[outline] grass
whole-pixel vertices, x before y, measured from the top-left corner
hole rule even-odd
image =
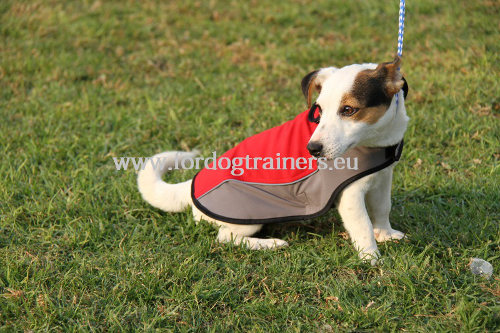
[[[395,170],[392,225],[408,233],[408,241],[380,245],[385,262],[375,268],[359,262],[335,211],[315,221],[267,227],[262,235],[284,238],[292,245],[285,250],[256,252],[215,242],[216,230],[204,222],[196,226],[189,212],[171,215],[149,207],[138,195],[135,172],[114,171],[113,156],[148,156],[164,150],[198,148],[207,156],[212,150],[223,151],[250,135],[284,122],[305,109],[299,86],[302,76],[321,66],[388,61],[395,54],[397,33],[397,1],[157,1],[5,1],[0,2],[0,151],[0,330],[101,331],[143,330],[178,331],[452,331],[500,331],[500,217],[499,132],[500,84],[499,3],[494,1],[450,1],[443,4],[428,0],[408,2],[403,71],[411,87],[407,107],[411,120],[402,161]],[[490,281],[471,274],[467,265],[472,256],[491,261],[496,271]],[[194,171],[168,174],[168,180],[177,182],[193,176]]]

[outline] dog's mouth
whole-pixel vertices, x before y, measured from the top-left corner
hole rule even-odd
[[[344,152],[345,152],[352,148],[353,146],[354,148],[355,142],[351,142],[346,148]]]
[[[331,151],[325,150],[327,151],[322,151],[321,154],[316,158],[323,158],[327,160],[327,161],[332,160],[333,160],[336,158],[343,156],[345,153],[356,145],[356,142],[350,142],[346,147],[345,149],[334,151],[335,150]]]

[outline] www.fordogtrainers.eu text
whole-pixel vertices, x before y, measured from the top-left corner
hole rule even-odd
[[[213,170],[218,169],[226,170],[231,169],[232,176],[241,176],[247,170],[256,170],[260,169],[265,170],[297,170],[314,169],[313,161],[317,160],[317,169],[341,170],[345,169],[354,170],[358,170],[358,158],[349,158],[338,157],[333,160],[333,163],[327,164],[326,158],[302,157],[285,157],[277,153],[275,157],[249,157],[251,156],[227,158],[223,156],[217,159],[217,153],[214,151],[211,156],[206,158],[202,157],[183,157],[177,156],[167,169],[169,170],[190,169],[201,169],[202,167]],[[171,158],[165,157],[112,157],[116,170],[128,170],[131,162],[135,171],[144,170],[148,163],[156,170],[164,167]]]

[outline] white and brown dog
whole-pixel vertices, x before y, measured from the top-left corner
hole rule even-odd
[[[377,64],[353,64],[342,68],[328,67],[308,74],[302,81],[302,88],[310,106],[312,93],[315,88],[320,93],[315,104],[321,115],[319,122],[308,142],[304,143],[311,155],[332,160],[357,147],[386,147],[396,145],[402,141],[409,119],[405,111],[403,88],[405,82],[399,71],[400,61],[398,56],[393,62]],[[377,243],[405,237],[402,232],[392,229],[389,219],[391,207],[391,190],[393,169],[396,163],[392,163],[380,170],[355,180],[344,188],[336,196],[335,201],[344,224],[361,258],[374,264],[379,255]],[[138,174],[138,186],[143,198],[153,206],[168,212],[179,212],[191,205],[196,221],[203,219],[219,226],[218,240],[222,242],[232,242],[245,245],[253,249],[274,248],[288,245],[286,241],[278,239],[264,239],[251,237],[261,229],[263,224],[242,224],[232,223],[208,216],[193,202],[192,189],[192,180],[177,184],[168,184],[161,179],[164,170],[173,166],[174,158],[192,158],[195,153],[181,152],[167,152],[154,156],[163,160],[161,169],[148,165]]]

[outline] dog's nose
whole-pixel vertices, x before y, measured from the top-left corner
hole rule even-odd
[[[307,148],[311,155],[317,157],[319,157],[320,156],[322,152],[323,146],[320,142],[316,141],[313,141],[308,143]]]

